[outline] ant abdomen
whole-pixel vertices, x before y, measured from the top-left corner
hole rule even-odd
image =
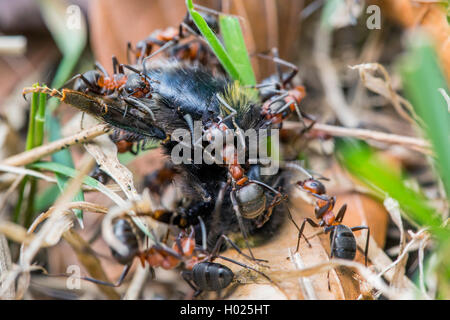
[[[223,265],[217,263],[209,262],[202,262],[194,265],[191,276],[193,281],[201,290],[206,291],[217,291],[226,288],[230,284],[234,277],[234,273],[227,267]]]
[[[263,188],[257,184],[253,183],[249,183],[236,191],[236,197],[240,207],[241,213],[244,218],[250,219],[254,219],[260,216],[265,211],[266,207],[266,197]]]
[[[332,251],[331,256],[338,258],[349,260],[353,260],[355,258],[357,246],[355,237],[351,229],[344,225],[340,224],[340,225],[335,226],[332,230],[330,234],[330,242]],[[333,242],[333,236],[334,238],[334,245]],[[336,232],[336,235],[333,234]]]

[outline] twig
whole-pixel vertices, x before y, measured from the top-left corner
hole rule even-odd
[[[333,136],[342,137],[354,137],[366,140],[373,140],[391,144],[401,145],[408,148],[427,154],[432,154],[429,142],[423,139],[413,137],[405,136],[364,129],[349,128],[316,123],[310,131],[317,131],[326,133]],[[283,128],[288,129],[299,129],[304,127],[301,123],[287,121],[283,123]]]
[[[84,143],[106,133],[110,130],[110,126],[105,124],[101,124],[96,126],[82,131],[72,136],[61,139],[53,142],[16,155],[6,159],[0,163],[1,165],[18,166],[23,166],[29,164],[55,152],[65,149],[72,145]]]

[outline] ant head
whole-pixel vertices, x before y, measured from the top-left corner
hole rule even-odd
[[[146,79],[146,78],[138,74],[130,74],[127,79],[127,81],[124,88],[125,92],[131,95],[135,95],[133,94],[138,93],[144,94],[149,93],[151,88],[149,83]]]
[[[309,178],[309,179],[297,182],[297,185],[303,189],[311,192],[312,193],[320,195],[326,193],[326,189],[324,185],[319,181],[313,178]]]

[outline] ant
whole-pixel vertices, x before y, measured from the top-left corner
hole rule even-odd
[[[134,155],[138,155],[140,151],[147,151],[150,147],[145,147],[145,139],[140,135],[136,133],[130,132],[123,130],[115,130],[109,137],[116,145],[119,153],[124,153],[129,152]],[[136,142],[137,142],[136,146],[136,150],[132,150]]]
[[[178,170],[176,170],[174,165],[170,162],[165,162],[163,167],[148,174],[144,176],[144,180],[143,184],[145,188],[147,188],[152,192],[156,194],[162,194],[162,191],[171,183],[172,183],[175,177],[178,173]]]
[[[325,234],[330,233],[331,252],[330,257],[336,257],[349,260],[353,260],[356,253],[356,241],[353,232],[365,229],[368,230],[365,251],[365,264],[367,267],[367,257],[370,233],[370,228],[366,226],[359,226],[350,228],[342,224],[347,207],[346,203],[341,207],[336,216],[333,211],[336,201],[336,197],[326,195],[326,187],[318,180],[309,175],[308,179],[297,182],[297,186],[302,190],[310,194],[317,199],[315,203],[315,215],[316,219],[320,220],[318,224],[309,218],[305,218],[299,230],[296,252],[299,250],[300,241],[307,221],[314,228],[324,227]],[[306,237],[304,237],[310,247],[311,246]]]
[[[287,88],[292,86],[292,81],[299,71],[297,66],[279,58],[278,52],[278,48],[272,48],[272,57],[264,54],[258,54],[257,56],[261,58],[270,60],[275,63],[276,70],[276,74],[262,81],[262,83],[252,87],[260,89],[260,96],[264,102],[261,109],[261,114],[267,121],[267,125],[280,124],[289,116],[295,111],[303,124],[303,117],[313,121],[305,130],[309,130],[315,122],[311,117],[300,110],[299,105],[306,95],[305,87],[300,85],[289,89]],[[292,70],[286,75],[281,70],[281,66],[286,66]],[[278,78],[276,82],[273,82],[274,78]]]
[[[100,63],[95,63],[95,70],[91,70],[84,73],[76,75],[66,82],[66,84],[75,81],[73,89],[84,93],[92,93],[108,97],[120,96],[125,101],[129,104],[149,114],[155,120],[153,112],[142,102],[138,99],[145,98],[151,98],[153,90],[149,82],[156,82],[142,72],[129,65],[120,64],[115,56],[112,57],[113,67],[113,73],[112,77]],[[125,68],[133,72],[130,74],[125,74]],[[107,109],[103,112],[107,113]],[[127,110],[124,111],[126,115]]]
[[[309,218],[304,218],[303,222],[300,228],[294,223],[299,232],[296,250],[298,252],[302,235],[311,248],[311,244],[303,233],[306,222],[315,228],[323,227],[325,235],[330,233],[330,258],[335,257],[348,260],[353,260],[356,255],[357,246],[355,237],[353,233],[356,231],[367,230],[367,235],[364,253],[365,257],[365,265],[367,266],[368,259],[367,255],[368,251],[370,232],[370,228],[367,226],[348,227],[342,223],[347,207],[346,203],[341,207],[336,215],[332,212],[336,203],[336,197],[326,195],[326,189],[323,183],[316,179],[305,169],[295,164],[290,164],[289,167],[300,171],[308,175],[307,179],[299,181],[295,184],[301,189],[316,198],[315,207],[314,211],[316,219],[321,220],[317,223]],[[329,291],[330,289],[329,272],[327,273]]]
[[[205,242],[201,248],[196,246],[194,230],[192,226],[189,233],[183,230],[178,235],[170,248],[156,241],[151,247],[145,250],[141,250],[143,233],[137,229],[129,219],[125,218],[117,218],[113,225],[113,232],[116,237],[122,244],[126,245],[128,252],[124,255],[119,253],[110,247],[114,259],[121,264],[125,265],[124,270],[116,283],[107,282],[87,277],[80,277],[80,279],[107,286],[114,287],[119,287],[122,283],[130,269],[135,257],[138,257],[143,267],[147,262],[151,268],[160,267],[167,270],[172,270],[182,263],[184,264],[181,274],[184,280],[195,290],[194,297],[196,297],[204,291],[219,291],[225,288],[231,283],[234,278],[234,273],[227,267],[221,264],[213,262],[217,258],[233,263],[245,268],[255,271],[273,283],[273,281],[264,273],[254,268],[229,258],[219,255],[218,253],[225,240],[227,242],[243,256],[248,259],[249,257],[240,251],[240,249],[227,237],[223,234],[218,241],[214,249],[209,253],[205,248]],[[202,232],[206,232],[206,228],[202,228]]]
[[[225,190],[231,185],[230,199],[241,231],[243,235],[246,245],[253,260],[259,260],[254,257],[248,241],[248,236],[247,231],[244,225],[243,219],[256,220],[256,227],[260,228],[268,221],[272,214],[274,208],[288,197],[266,184],[260,181],[259,172],[252,174],[256,178],[250,179],[243,167],[238,162],[238,156],[237,151],[234,145],[230,144],[224,147],[221,153],[222,160],[228,167],[228,178],[227,183],[223,185],[222,189]],[[228,134],[229,128],[224,122],[228,118],[232,118],[234,125],[239,129],[233,117],[237,111],[230,107],[218,94],[219,101],[227,108],[232,111],[229,115],[218,122],[211,122],[205,131],[206,140],[211,142],[217,134]],[[267,197],[263,189],[268,190],[274,194],[272,201],[267,206]],[[293,221],[293,219],[288,209],[290,219]]]
[[[182,60],[188,59],[192,61],[199,61],[205,63],[209,55],[209,48],[201,37],[200,32],[196,26],[188,11],[178,28],[170,27],[163,30],[157,30],[144,40],[138,41],[134,50],[129,41],[127,45],[127,51],[128,61],[130,61],[130,52],[134,55],[136,64],[145,64],[146,60],[172,47],[170,56]],[[211,9],[200,6],[195,6],[203,11],[209,12],[214,14],[201,13],[209,27],[217,34],[219,31],[219,27],[217,19],[214,15],[218,15],[219,13]],[[189,37],[190,34],[198,38],[179,45],[180,41]],[[152,53],[152,48],[154,45],[159,46],[158,50]]]

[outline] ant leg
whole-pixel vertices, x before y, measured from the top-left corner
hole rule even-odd
[[[83,111],[81,116],[80,125],[80,129],[83,130],[84,130],[83,126],[83,122],[85,117],[85,112]]]
[[[132,47],[131,42],[127,42],[127,62],[128,64],[132,63],[130,57],[130,52],[134,53],[134,49]]]
[[[113,73],[114,75],[117,74],[117,70],[119,63],[117,57],[113,55],[112,57]]]
[[[192,281],[192,271],[183,271],[182,270],[181,275],[186,282],[194,291],[194,297],[196,297],[202,293],[202,289],[201,291],[198,287],[196,287]]]
[[[218,240],[210,255],[212,260],[219,256],[219,251],[224,241],[226,242],[241,255],[247,259],[250,260],[254,260],[268,263],[268,260],[262,259],[253,259],[249,256],[244,253],[233,241],[226,236],[227,235],[222,234]]]
[[[131,263],[125,266],[117,282],[115,283],[108,282],[88,277],[83,277],[85,276],[78,277],[79,279],[87,281],[101,285],[112,287],[119,287],[122,283],[129,271],[131,267]],[[58,274],[56,275],[48,275],[46,276],[57,277],[73,277],[72,275],[66,274]]]
[[[69,84],[75,80],[78,79],[82,80],[86,85],[92,92],[96,93],[99,91],[94,87],[95,86],[91,83],[85,78],[83,74],[77,74],[67,81],[65,83],[61,88],[64,88]]]
[[[331,241],[330,254],[330,259],[332,259],[334,255],[335,245],[335,241],[337,236],[337,232],[335,232],[335,227],[331,227],[327,232],[331,231],[332,230],[334,231],[333,236]],[[327,275],[328,286],[328,290],[331,291],[330,278],[330,270],[328,270]]]
[[[305,226],[306,222],[308,222],[312,227],[317,228],[319,227],[319,225],[315,223],[312,219],[308,218],[304,218],[303,222],[300,228],[298,236],[298,240],[296,250],[296,252],[298,252],[301,238],[303,236],[305,240],[310,248],[312,247],[311,245],[304,234],[303,233]]]
[[[281,113],[287,109],[290,108],[291,105],[294,105],[294,108],[296,112],[300,122],[306,127],[307,127],[303,119],[303,116],[297,104],[293,99],[277,109],[274,113],[276,114],[280,114]]]
[[[357,231],[365,229],[367,230],[367,235],[365,249],[365,266],[367,267],[368,258],[367,254],[368,254],[369,241],[370,237],[370,228],[367,226],[357,226],[359,227],[354,227],[350,229],[353,231]]]
[[[347,207],[347,206],[345,203],[340,209],[337,215],[335,220],[340,223],[342,223],[342,221],[344,217]]]
[[[105,68],[98,62],[95,63],[95,68],[99,70],[101,72],[102,72],[105,77],[109,77],[109,75]]]
[[[139,143],[137,143],[136,148],[136,150],[133,150],[133,144],[132,146],[129,151],[129,152],[135,156],[137,156],[139,153]]]
[[[248,237],[246,229],[244,225],[242,216],[240,212],[239,206],[236,199],[235,193],[235,189],[233,187],[233,189],[230,193],[230,197],[232,202],[233,208],[235,212],[238,222],[239,226],[244,238],[244,240],[249,251],[252,260],[256,260],[250,247],[250,245],[248,241]]]
[[[141,111],[148,113],[152,118],[153,121],[156,121],[154,114],[150,108],[142,102],[137,99],[133,97],[124,97],[123,100],[124,100],[137,108]]]
[[[257,54],[258,57],[265,59],[271,60],[277,64],[278,65],[282,65],[292,69],[290,74],[288,75],[286,79],[282,80],[282,86],[283,88],[295,77],[299,70],[297,66],[287,61],[275,56],[270,56],[263,54]]]
[[[245,264],[229,258],[222,256],[216,256],[221,259],[235,264],[248,269],[252,270],[266,278],[267,280],[273,284],[275,284],[273,280],[268,276],[264,273],[256,269]]]
[[[283,84],[283,76],[280,64],[276,63],[275,65],[276,71],[278,75],[279,83],[282,84]],[[279,59],[279,54],[278,49],[279,48],[275,47],[271,49],[273,56],[273,57]]]
[[[159,49],[152,53],[148,56],[143,59],[142,63],[145,70],[145,67],[146,61],[150,59],[160,53],[166,50],[177,43],[178,43],[178,40],[171,40],[164,43],[163,42],[161,46]],[[153,39],[148,40],[153,43],[157,44],[160,42],[157,40],[153,41]]]

